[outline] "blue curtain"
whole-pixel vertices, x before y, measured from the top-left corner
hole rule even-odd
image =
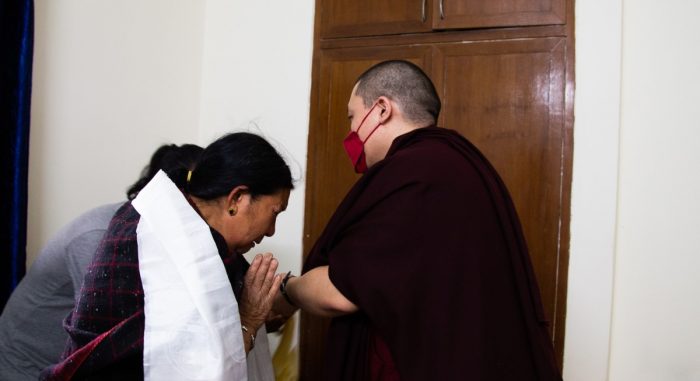
[[[31,88],[34,20],[34,7],[33,0],[0,0],[0,190],[0,278],[2,282],[0,289],[0,307],[4,306],[11,292],[24,275],[26,255],[27,178],[30,105]]]

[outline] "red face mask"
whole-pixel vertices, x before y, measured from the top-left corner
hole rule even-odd
[[[367,166],[364,151],[364,145],[381,124],[380,122],[370,133],[364,141],[361,140],[358,133],[365,121],[376,105],[376,102],[366,114],[358,127],[357,131],[353,131],[351,130],[343,142],[344,148],[350,159],[356,173],[363,173],[367,170]]]

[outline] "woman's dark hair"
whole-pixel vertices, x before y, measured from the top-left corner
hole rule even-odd
[[[228,194],[234,187],[243,185],[248,187],[251,196],[270,195],[284,189],[293,189],[291,171],[282,157],[269,142],[260,136],[250,133],[241,132],[228,134],[218,139],[205,148],[192,171],[189,183],[187,181],[187,171],[181,174],[169,173],[171,179],[189,194],[205,200],[211,200]]]
[[[204,149],[196,145],[190,144],[185,144],[178,146],[174,144],[160,146],[152,156],[149,164],[142,170],[140,179],[127,189],[127,196],[129,200],[133,200],[144,186],[151,180],[159,170],[162,170],[172,178],[175,176],[182,176],[182,172],[186,176],[187,171],[193,168]]]

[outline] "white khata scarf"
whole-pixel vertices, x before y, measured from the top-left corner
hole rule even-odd
[[[246,357],[237,302],[209,227],[189,204],[183,195],[165,173],[160,170],[131,203],[141,216],[137,229],[139,268],[143,286],[145,323],[143,363],[145,380],[169,380],[176,381],[205,380],[209,381],[228,380],[247,380]]]

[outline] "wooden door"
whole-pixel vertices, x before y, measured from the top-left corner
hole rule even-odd
[[[358,76],[371,66],[387,59],[403,59],[411,61],[430,73],[431,46],[394,47],[383,47],[348,49],[328,49],[320,52],[317,90],[312,95],[312,116],[309,136],[304,243],[304,252],[308,253],[320,235],[330,217],[349,189],[358,179],[342,146],[342,142],[350,130],[347,114],[347,104],[353,87]],[[300,380],[320,380],[324,361],[325,338],[328,325],[327,320],[302,312],[300,343],[301,349]]]
[[[552,323],[550,328],[558,358],[562,356],[564,312],[566,296],[566,246],[562,247],[562,227],[569,222],[563,220],[568,206],[568,182],[570,177],[571,137],[565,129],[566,38],[553,37],[446,44],[438,45],[438,53],[433,63],[433,76],[443,103],[441,125],[458,131],[478,147],[495,167],[508,187],[520,218],[541,292],[545,312]]]
[[[524,26],[564,24],[566,20],[565,0],[433,0],[433,29],[456,29],[490,27]]]
[[[407,45],[387,45],[379,40],[374,47],[352,47],[320,49],[318,53],[310,125],[304,244],[304,252],[308,253],[341,199],[357,179],[342,148],[342,141],[349,130],[346,105],[355,80],[365,69],[378,62],[389,59],[407,59],[421,66],[433,79],[443,102],[439,125],[457,130],[479,147],[500,173],[510,191],[523,226],[542,296],[545,311],[552,322],[551,331],[560,366],[562,361],[568,255],[568,212],[571,169],[571,135],[566,117],[570,99],[566,99],[567,37],[536,37],[504,40],[485,38],[481,41],[458,41],[446,40]],[[302,313],[301,332],[301,380],[320,380],[328,321]]]
[[[427,0],[323,0],[316,3],[321,6],[317,13],[321,18],[321,34],[323,38],[381,35],[428,31],[431,29],[431,7]]]
[[[566,0],[383,0],[317,0],[317,15],[321,21],[321,39],[344,37],[372,36],[426,32],[445,29],[470,29],[479,28],[548,25],[560,25],[566,23]]]

